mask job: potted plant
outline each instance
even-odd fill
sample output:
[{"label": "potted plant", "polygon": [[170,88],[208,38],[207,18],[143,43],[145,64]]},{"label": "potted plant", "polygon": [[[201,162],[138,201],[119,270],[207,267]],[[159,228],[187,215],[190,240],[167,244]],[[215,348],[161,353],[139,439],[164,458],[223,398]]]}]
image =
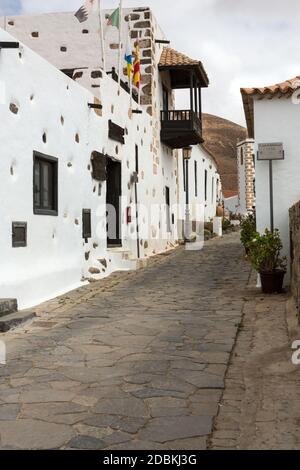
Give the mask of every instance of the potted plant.
[{"label": "potted plant", "polygon": [[254,239],[257,233],[256,230],[256,222],[255,215],[253,214],[249,214],[245,219],[241,221],[241,241],[245,249],[247,256],[249,251],[248,244]]},{"label": "potted plant", "polygon": [[260,274],[262,286],[262,291],[265,293],[281,293],[282,291],[284,277],[286,273],[286,258],[280,256],[282,248],[282,243],[279,230],[270,231],[266,229],[264,234],[261,235],[257,233],[253,239],[248,244],[249,257],[252,265],[257,271]]}]

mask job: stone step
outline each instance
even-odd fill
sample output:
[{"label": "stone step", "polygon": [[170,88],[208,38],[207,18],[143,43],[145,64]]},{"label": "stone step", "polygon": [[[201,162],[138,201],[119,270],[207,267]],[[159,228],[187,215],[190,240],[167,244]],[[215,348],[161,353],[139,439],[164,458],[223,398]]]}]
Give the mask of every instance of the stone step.
[{"label": "stone step", "polygon": [[17,312],[18,308],[17,301],[16,299],[0,299],[0,317],[2,317],[2,316],[16,312]]},{"label": "stone step", "polygon": [[6,315],[1,317],[0,320],[0,332],[6,332],[12,329],[22,325],[28,322],[36,317],[36,313],[33,311],[28,310],[24,310],[24,311],[12,313]]}]

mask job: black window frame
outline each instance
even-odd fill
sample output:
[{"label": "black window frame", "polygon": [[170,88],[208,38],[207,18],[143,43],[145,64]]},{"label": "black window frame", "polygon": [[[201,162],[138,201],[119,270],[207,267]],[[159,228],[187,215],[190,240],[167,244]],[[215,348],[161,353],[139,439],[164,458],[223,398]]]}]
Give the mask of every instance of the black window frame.
[{"label": "black window frame", "polygon": [[92,232],[91,213],[91,209],[83,209],[82,212],[82,238],[87,242],[88,239],[92,238]]},{"label": "black window frame", "polygon": [[[14,248],[27,247],[27,222],[12,222],[12,247]],[[15,234],[16,229],[20,229],[24,230],[24,239],[22,240],[16,240],[16,232]]]},{"label": "black window frame", "polygon": [[194,173],[195,189],[195,197],[199,196],[198,195],[198,165],[196,159],[194,162]]},{"label": "black window frame", "polygon": [[171,215],[170,198],[170,188],[169,186],[165,186],[165,194],[166,212],[166,225],[167,233],[172,233],[171,219]]},{"label": "black window frame", "polygon": [[[33,156],[33,212],[35,215],[39,215],[58,216],[58,158],[34,151]],[[51,164],[52,168],[52,190],[53,194],[51,199],[53,200],[52,209],[41,207],[43,206],[42,197],[43,193],[43,189],[42,172],[40,172],[40,201],[39,205],[36,204],[35,177],[35,169],[37,161],[43,163]]]},{"label": "black window frame", "polygon": [[205,182],[204,183],[204,188],[205,202],[207,202],[207,190],[208,176],[208,172],[205,168],[205,173],[204,178]]}]

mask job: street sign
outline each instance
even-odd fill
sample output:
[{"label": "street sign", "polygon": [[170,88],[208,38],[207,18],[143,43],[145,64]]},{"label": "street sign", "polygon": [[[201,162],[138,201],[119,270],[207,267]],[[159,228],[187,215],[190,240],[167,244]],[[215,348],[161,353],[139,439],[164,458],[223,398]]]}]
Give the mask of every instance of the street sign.
[{"label": "street sign", "polygon": [[284,159],[284,155],[283,144],[281,143],[261,143],[263,144],[258,144],[258,157],[257,157],[259,161],[285,160]]}]

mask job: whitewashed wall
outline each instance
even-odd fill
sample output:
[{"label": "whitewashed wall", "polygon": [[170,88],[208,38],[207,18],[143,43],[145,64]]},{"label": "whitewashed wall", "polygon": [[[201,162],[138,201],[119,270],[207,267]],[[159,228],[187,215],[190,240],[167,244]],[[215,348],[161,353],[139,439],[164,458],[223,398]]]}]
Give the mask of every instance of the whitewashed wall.
[{"label": "whitewashed wall", "polygon": [[[291,206],[300,200],[300,181],[299,177],[300,173],[300,138],[299,133],[300,111],[300,106],[292,103],[291,99],[283,99],[263,100],[254,102],[255,131],[256,152],[258,143],[283,142],[285,153],[285,161],[277,161],[273,163],[274,193],[274,226],[280,230],[283,239],[284,247],[284,253],[289,259],[289,226],[288,211]],[[270,229],[270,209],[269,186],[269,166],[268,162],[256,161],[256,200],[257,226],[259,231],[263,232],[266,227]]]},{"label": "whitewashed wall", "polygon": [[[191,219],[198,222],[209,222],[216,214],[216,210],[217,202],[221,200],[221,182],[215,161],[205,149],[201,145],[193,146],[191,159],[189,161],[189,195]],[[178,224],[180,238],[182,238],[182,230],[184,218],[184,210],[186,199],[186,194],[184,188],[184,171],[182,151],[179,151],[178,164],[178,176],[179,198],[181,212]],[[207,198],[205,201],[205,170],[207,170]],[[197,162],[197,192],[196,190],[195,167],[195,162]],[[199,220],[199,213],[201,218]]]},{"label": "whitewashed wall", "polygon": [[[0,143],[1,147],[0,170],[1,179],[0,190],[2,228],[0,238],[0,297],[17,297],[21,308],[31,306],[81,285],[82,279],[91,277],[90,268],[100,271],[93,277],[100,278],[120,267],[106,247],[105,219],[97,217],[98,208],[106,204],[106,182],[101,185],[92,179],[90,165],[90,153],[95,150],[108,154],[122,162],[122,190],[124,198],[123,209],[133,200],[133,187],[129,185],[130,177],[135,168],[135,144],[139,146],[140,166],[139,199],[149,209],[154,202],[160,206],[158,219],[152,228],[158,238],[153,241],[148,233],[141,241],[141,256],[146,257],[174,246],[177,236],[177,224],[172,225],[172,233],[163,238],[159,233],[159,226],[163,233],[164,189],[169,184],[172,201],[176,196],[176,159],[167,155],[161,155],[161,171],[153,175],[152,135],[149,131],[152,127],[151,117],[146,113],[129,117],[129,95],[121,90],[119,95],[117,84],[105,75],[100,81],[99,95],[103,106],[103,117],[99,116],[86,105],[95,99],[91,93],[67,77],[25,46],[19,50],[1,50],[0,55],[0,77],[6,88],[5,102],[0,105],[1,122],[6,123],[0,127]],[[33,215],[33,150],[57,157],[59,161],[58,217]],[[28,222],[28,246],[24,248],[12,248],[11,229],[12,221]],[[126,144],[122,145],[108,139],[108,119],[128,129]],[[86,245],[82,236],[81,214],[84,207],[92,210],[92,237]],[[123,246],[135,257],[136,243],[124,234]],[[0,40],[15,40],[7,32],[0,31]],[[19,107],[17,116],[8,109],[11,101]],[[42,136],[45,131],[48,143],[43,143]],[[80,143],[75,142],[75,133],[79,133]],[[98,261],[106,259],[107,269]],[[65,119],[62,126],[61,115]]]},{"label": "whitewashed wall", "polygon": [[237,148],[237,156],[238,178],[238,185],[239,189],[238,204],[238,208],[234,212],[238,211],[241,214],[247,214],[246,201],[246,154],[244,145],[240,144]]},{"label": "whitewashed wall", "polygon": [[224,206],[225,210],[234,214],[240,213],[239,198],[237,194],[236,196],[234,196],[227,198],[224,199]]}]

